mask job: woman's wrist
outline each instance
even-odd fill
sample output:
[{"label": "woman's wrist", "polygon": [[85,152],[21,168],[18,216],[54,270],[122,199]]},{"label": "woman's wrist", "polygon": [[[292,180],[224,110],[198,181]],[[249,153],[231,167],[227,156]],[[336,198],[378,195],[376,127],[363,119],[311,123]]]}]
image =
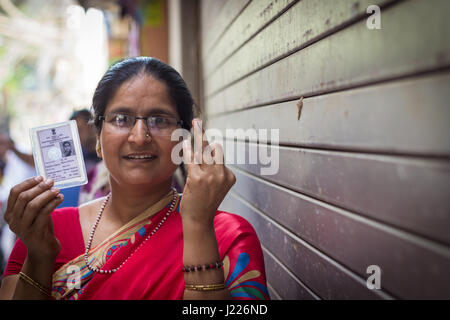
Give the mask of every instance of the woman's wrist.
[{"label": "woman's wrist", "polygon": [[50,289],[52,284],[52,276],[55,262],[50,259],[45,259],[28,254],[25,260],[21,271],[20,280],[17,285],[12,299],[17,299],[21,300],[28,299],[48,299],[51,293]]},{"label": "woman's wrist", "polygon": [[197,265],[209,263],[212,263],[219,260],[218,251],[218,246],[213,221],[209,222],[193,220],[189,218],[182,218],[183,229],[184,249],[183,265]]},{"label": "woman's wrist", "polygon": [[[183,210],[181,215],[183,228],[184,230],[193,230],[194,232],[198,232],[214,230],[214,216],[211,218],[208,217],[212,215],[207,215],[199,214],[201,215],[190,214],[187,212],[183,212]],[[209,218],[203,218],[201,217],[206,217],[205,216]]]},{"label": "woman's wrist", "polygon": [[56,256],[54,257],[45,256],[41,254],[29,252],[27,254],[26,261],[30,267],[42,269],[47,269],[52,270],[56,260]]}]

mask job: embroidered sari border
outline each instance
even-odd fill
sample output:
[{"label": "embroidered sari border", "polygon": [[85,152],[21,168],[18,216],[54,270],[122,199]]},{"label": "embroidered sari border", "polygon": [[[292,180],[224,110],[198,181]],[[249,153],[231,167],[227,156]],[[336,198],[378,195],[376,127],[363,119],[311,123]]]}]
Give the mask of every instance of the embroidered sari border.
[{"label": "embroidered sari border", "polygon": [[[91,262],[94,260],[100,260],[104,263],[109,250],[113,249],[115,245],[121,246],[124,242],[128,243],[133,236],[134,238],[141,228],[147,228],[153,222],[146,220],[157,214],[167,212],[167,205],[172,201],[173,191],[171,191],[163,197],[163,198],[139,215],[130,221],[88,252],[88,257]],[[78,290],[69,287],[69,281],[73,275],[68,272],[70,267],[74,267],[78,270],[81,282],[81,287],[84,288],[90,281],[93,275],[91,271],[87,269],[84,259],[85,252],[71,260],[62,266],[53,274],[52,293],[56,298],[63,299],[75,294],[74,298],[77,299],[77,294]],[[178,208],[180,197],[177,197],[177,202],[175,208]]]}]

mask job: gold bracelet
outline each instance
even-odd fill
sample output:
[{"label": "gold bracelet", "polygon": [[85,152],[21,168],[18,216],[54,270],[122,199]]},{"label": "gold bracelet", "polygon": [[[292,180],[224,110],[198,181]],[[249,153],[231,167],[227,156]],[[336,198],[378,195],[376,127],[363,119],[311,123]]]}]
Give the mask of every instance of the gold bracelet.
[{"label": "gold bracelet", "polygon": [[51,291],[47,289],[39,283],[21,271],[19,274],[20,279],[24,280],[27,283],[37,289],[43,294],[51,298],[52,296],[50,292]]},{"label": "gold bracelet", "polygon": [[201,291],[216,291],[226,289],[225,285],[223,283],[221,284],[186,284],[185,287],[186,290]]}]

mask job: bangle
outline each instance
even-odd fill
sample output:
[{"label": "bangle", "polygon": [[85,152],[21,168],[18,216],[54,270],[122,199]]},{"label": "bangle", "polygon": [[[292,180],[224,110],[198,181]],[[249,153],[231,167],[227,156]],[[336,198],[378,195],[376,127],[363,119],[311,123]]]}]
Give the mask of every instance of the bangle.
[{"label": "bangle", "polygon": [[213,263],[204,265],[190,266],[183,266],[182,269],[183,273],[184,272],[203,271],[211,269],[218,269],[222,267],[223,266],[223,262],[221,261]]},{"label": "bangle", "polygon": [[190,284],[186,284],[185,287],[186,290],[199,291],[215,291],[222,290],[226,288],[224,284],[222,283],[220,284],[200,284],[196,285]]},{"label": "bangle", "polygon": [[21,271],[19,274],[20,279],[21,279],[33,287],[37,289],[43,294],[48,297],[52,298],[52,296],[49,290],[43,286],[38,282],[34,280],[30,277]]}]

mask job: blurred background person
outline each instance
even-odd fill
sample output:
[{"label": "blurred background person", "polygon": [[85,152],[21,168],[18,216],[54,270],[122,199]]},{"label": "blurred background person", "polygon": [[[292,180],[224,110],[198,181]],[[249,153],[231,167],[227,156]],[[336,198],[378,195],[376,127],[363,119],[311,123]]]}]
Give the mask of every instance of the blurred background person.
[{"label": "blurred background person", "polygon": [[97,156],[95,148],[96,144],[95,136],[95,132],[93,126],[89,122],[91,119],[91,112],[87,109],[81,109],[72,113],[70,120],[75,120],[77,123],[78,131],[83,152],[83,156],[85,163],[87,174],[91,171],[100,160]]},{"label": "blurred background person", "polygon": [[[83,196],[80,198],[80,194],[84,194],[91,191],[93,181],[97,175],[97,170],[96,165],[101,160],[97,157],[95,149],[96,142],[95,137],[95,132],[92,126],[89,122],[91,118],[91,114],[89,110],[85,109],[74,111],[70,117],[70,120],[74,120],[76,121],[86,169],[88,180],[89,181],[87,186],[77,186],[60,190],[64,196],[64,200],[57,208],[68,207],[76,207],[79,203],[83,203],[87,198]],[[84,200],[79,202],[82,198]]]},{"label": "blurred background person", "polygon": [[4,222],[3,215],[6,206],[6,202],[9,195],[10,189],[20,181],[36,175],[34,167],[34,161],[32,155],[23,152],[18,149],[8,134],[4,133],[0,133],[0,165],[1,169],[0,190],[0,209],[1,213],[0,218],[0,263],[2,271],[4,266],[15,241],[15,236]]},{"label": "blurred background person", "polygon": [[[72,207],[103,196],[109,192],[108,175],[106,168],[98,157],[96,151],[96,136],[94,127],[90,122],[91,118],[91,114],[89,110],[83,109],[74,112],[70,118],[72,120],[76,120],[85,163],[88,180],[87,184],[82,186],[66,189],[62,191],[66,198],[66,194],[70,197],[76,197],[77,204],[73,205],[74,200],[70,201]],[[64,202],[59,206],[67,206]],[[68,194],[73,191],[74,195]]]}]

